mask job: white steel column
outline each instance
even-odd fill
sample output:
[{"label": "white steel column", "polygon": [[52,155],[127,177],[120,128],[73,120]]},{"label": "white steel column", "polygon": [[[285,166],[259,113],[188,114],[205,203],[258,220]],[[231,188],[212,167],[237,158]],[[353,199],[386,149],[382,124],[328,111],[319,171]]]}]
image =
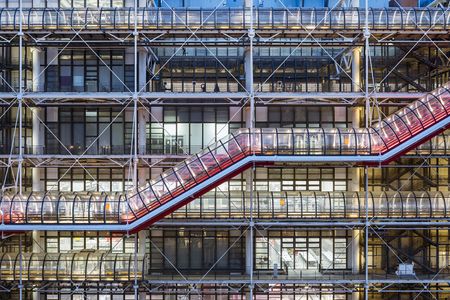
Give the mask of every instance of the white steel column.
[{"label": "white steel column", "polygon": [[[42,108],[36,107],[31,108],[32,116],[32,148],[33,154],[43,154],[44,141],[43,134],[43,128],[40,119],[42,119]],[[36,48],[32,48],[32,65],[33,83],[32,87],[34,92],[43,91],[43,78],[40,74],[41,63],[40,58],[40,49]],[[33,183],[32,185],[33,191],[42,191],[41,187],[40,176],[40,168],[32,168],[32,177]]]},{"label": "white steel column", "polygon": [[[43,154],[44,141],[43,136],[43,132],[41,124],[40,119],[42,119],[42,108],[35,107],[31,109],[32,111],[32,148],[33,154]],[[33,83],[32,87],[34,92],[43,91],[43,78],[40,74],[41,63],[40,56],[40,49],[35,47],[31,49],[32,55],[32,67]],[[32,178],[33,182],[32,187],[33,191],[42,191],[41,187],[40,176],[40,168],[32,168]]]},{"label": "white steel column", "polygon": [[[33,154],[44,154],[44,139],[43,126],[41,122],[43,118],[43,109],[39,107],[33,107],[32,109],[31,107],[32,119],[32,148]],[[33,180],[33,191],[34,189],[34,182]]]},{"label": "white steel column", "polygon": [[[361,266],[361,237],[362,231],[358,229],[352,229],[351,256],[352,274],[359,274]],[[361,92],[361,47],[357,47],[352,50],[352,92]],[[358,192],[360,191],[360,168],[354,166],[349,169],[350,180],[349,191]],[[361,117],[362,109],[356,106],[351,109],[351,120],[353,128],[359,128],[361,125]],[[352,292],[352,300],[356,300],[360,299],[359,292]],[[359,5],[359,0],[354,0],[352,4],[357,8]],[[359,200],[355,197],[354,197],[354,202]],[[355,203],[356,206],[358,203]]]},{"label": "white steel column", "polygon": [[362,87],[361,86],[361,48],[359,47],[355,47],[352,51],[352,91],[355,92],[360,92]]},{"label": "white steel column", "polygon": [[[23,85],[24,81],[23,70],[24,59],[23,50],[23,10],[22,12],[23,5],[22,0],[19,0],[19,30],[17,34],[19,38],[19,87],[17,99],[18,100],[19,122],[19,147],[18,170],[17,174],[18,178],[18,191],[22,196],[23,188],[22,184],[23,176],[22,170],[23,164],[23,131],[23,110],[22,112],[24,86]],[[19,299],[22,300],[23,298],[23,281],[22,244],[22,236],[23,235],[19,234],[19,268],[20,266],[18,289],[19,287]]]},{"label": "white steel column", "polygon": [[[17,177],[18,181],[16,185],[19,193],[22,194],[23,190],[23,160],[24,148],[23,125],[23,105],[24,83],[25,79],[24,77],[23,66],[25,62],[24,56],[23,41],[23,21],[22,4],[22,0],[19,0],[19,30],[17,34],[19,41],[18,49],[19,53],[18,57],[19,65],[19,73],[18,75],[19,85],[17,97],[18,103],[18,117],[19,145]],[[20,299],[22,299],[22,280],[20,280]]]},{"label": "white steel column", "polygon": [[[351,246],[351,256],[352,274],[359,274],[361,266],[361,239],[362,231],[359,229],[353,229],[351,239],[352,237]],[[350,180],[349,185],[349,191],[358,192],[360,191],[360,175],[360,168],[354,166],[351,168],[349,168],[349,178]],[[358,128],[360,123],[360,119],[361,109],[355,107],[352,111],[352,125],[354,128]],[[358,291],[357,292],[352,293],[352,300],[356,300],[360,299]],[[354,196],[353,201],[358,202],[358,198]],[[358,207],[359,203],[355,203],[355,207]],[[359,200],[362,201],[362,199]]]},{"label": "white steel column", "polygon": [[[139,67],[138,62],[138,56],[139,56],[137,44],[138,44],[137,18],[134,18],[134,29],[133,33],[134,39],[134,49],[133,47],[134,55],[134,71],[133,104],[133,149],[132,153],[133,159],[133,187],[136,191],[138,188],[138,131],[138,104],[139,86],[138,77],[139,73],[138,71]],[[134,233],[134,246],[135,250],[134,259],[134,282],[133,286],[134,292],[134,300],[140,300],[139,285],[137,271],[137,267],[139,251],[138,233]],[[134,11],[136,17],[137,15],[138,1],[134,0]]]},{"label": "white steel column", "polygon": [[[139,154],[142,155],[146,154],[147,136],[147,124],[149,124],[149,113],[145,108],[141,107],[138,110],[138,142]],[[150,172],[148,167],[142,166],[138,168],[138,182],[139,186],[145,185],[150,178]]]},{"label": "white steel column", "polygon": [[138,60],[139,64],[138,71],[138,90],[142,92],[146,92],[149,90],[148,87],[146,78],[147,70],[147,52],[145,48],[139,48],[138,51]]},{"label": "white steel column", "polygon": [[[41,125],[40,119],[42,114],[42,108],[33,107],[32,110],[32,136],[33,148],[34,154],[43,154],[43,141],[44,143],[43,134],[43,128]],[[43,191],[43,184],[41,181],[41,169],[33,166],[32,171],[32,192],[39,192]],[[38,231],[33,231],[32,236],[32,244],[33,252],[39,253],[43,250],[42,246],[41,233]],[[33,299],[40,299],[35,297],[34,292],[33,295]],[[39,295],[35,296],[39,298]]]},{"label": "white steel column", "polygon": [[[147,137],[147,133],[146,129],[149,122],[149,113],[143,106],[138,109],[138,142],[139,154],[142,155],[146,154]],[[145,185],[149,177],[149,167],[138,167],[138,182],[139,186]]]},{"label": "white steel column", "polygon": [[147,134],[146,129],[149,122],[149,114],[147,110],[143,107],[139,107],[141,108],[138,108],[138,142],[139,154],[141,155],[146,154]]},{"label": "white steel column", "polygon": [[[31,107],[32,117],[32,148],[33,154],[44,154],[44,136],[43,127],[40,120],[43,120],[43,109],[39,107]],[[40,76],[41,68],[41,61],[40,57],[41,51],[39,48],[35,47],[31,49],[32,57],[32,88],[33,92],[40,92],[44,91],[44,77]],[[32,191],[36,192],[40,192],[44,190],[41,181],[41,168],[33,167],[32,170]],[[32,233],[32,249],[33,253],[39,253],[44,250],[41,237],[41,232],[34,230]],[[40,294],[38,291],[33,291],[32,300],[40,300]]]},{"label": "white steel column", "polygon": [[[250,13],[249,20],[250,26],[248,33],[249,47],[245,49],[244,56],[245,87],[247,91],[249,104],[245,110],[245,119],[247,128],[255,128],[255,111],[253,79],[253,39],[255,35],[253,27],[253,0],[245,0],[245,8],[250,8]],[[245,235],[246,251],[246,274],[249,275],[250,282],[249,287],[249,292],[246,296],[247,299],[253,299],[253,291],[254,287],[253,280],[254,243],[254,233],[253,210],[253,187],[254,173],[255,171],[253,166],[245,173],[246,183],[246,191],[250,193],[249,202],[250,200],[250,216],[248,229]]]},{"label": "white steel column", "polygon": [[[147,236],[148,230],[140,230],[138,234],[138,255],[142,262],[145,255],[146,249]],[[147,293],[145,292],[139,292],[139,300],[145,300]]]},{"label": "white steel column", "polygon": [[[32,252],[35,253],[39,253],[44,251],[43,245],[43,241],[41,237],[41,231],[37,231],[35,230],[33,231],[32,232]],[[32,299],[35,300],[40,300],[40,293],[37,289],[32,291]]]},{"label": "white steel column", "polygon": [[[252,128],[254,124],[253,124],[255,119],[254,114],[255,114],[254,110],[254,102],[253,79],[253,60],[252,47],[250,47],[245,49],[244,56],[244,61],[245,83],[245,87],[249,96],[249,106],[245,107],[244,113],[246,125],[247,128]],[[249,32],[249,35],[252,35],[251,40],[253,40],[253,32]]]},{"label": "white steel column", "polygon": [[[149,122],[149,114],[147,110],[143,107],[138,107],[138,130],[137,136],[138,140],[138,152],[140,156],[146,154],[147,137],[147,133],[146,129]],[[138,60],[139,64],[138,69],[138,91],[145,92],[149,90],[147,84],[147,52],[145,48],[138,48]],[[147,168],[138,167],[138,183],[140,187],[145,184],[149,178],[149,169]]]},{"label": "white steel column", "polygon": [[[371,123],[370,103],[369,86],[369,65],[370,45],[369,40],[371,35],[369,28],[369,1],[365,0],[365,23],[363,35],[365,40],[364,52],[365,62],[364,79],[365,107],[365,127],[367,128]],[[364,239],[364,269],[365,273],[364,280],[365,278],[364,289],[364,299],[367,300],[369,299],[369,279],[368,256],[368,251],[369,229],[370,223],[368,213],[368,202],[369,192],[368,179],[369,173],[367,164],[364,168],[364,187],[365,195],[364,199],[365,207],[365,216]]]},{"label": "white steel column", "polygon": [[[32,139],[33,137],[33,145],[43,145],[42,133],[41,126],[38,116],[40,116],[40,108],[32,108],[32,116],[33,134]],[[41,180],[40,168],[33,167],[32,170],[32,191],[37,192],[43,191]],[[37,253],[41,252],[43,248],[41,236],[41,232],[34,230],[32,233],[32,247],[33,253]],[[40,299],[39,292],[33,290],[33,299],[35,300]],[[34,149],[41,149],[39,146]]]},{"label": "white steel column", "polygon": [[[137,30],[137,18],[134,18],[134,32],[133,30],[134,42],[133,52],[134,60],[134,73],[133,102],[133,143],[132,147],[133,167],[133,188],[137,190],[138,186],[138,162],[139,164],[138,155],[139,152],[138,147],[138,113],[139,91],[139,83],[138,79],[139,75],[139,63],[138,36],[139,34]],[[134,12],[137,16],[138,1],[134,0]],[[137,300],[137,286],[135,286],[135,296],[136,300]]]},{"label": "white steel column", "polygon": [[41,68],[41,62],[40,55],[41,51],[38,47],[33,47],[32,49],[31,47],[32,59],[32,76],[33,84],[32,86],[33,92],[42,92],[43,90],[44,77],[40,76]]},{"label": "white steel column", "polygon": [[[358,229],[353,229],[351,237],[351,258],[352,274],[359,274],[361,266],[361,237],[362,231]],[[360,168],[354,166],[349,169],[350,180],[349,187],[349,191],[358,192],[360,191]],[[360,128],[361,116],[361,109],[358,107],[353,107],[352,110],[352,127],[356,128]],[[359,292],[352,292],[352,300],[356,300],[360,299]],[[353,83],[355,87],[355,79],[359,79],[360,79],[359,71],[357,75],[353,77],[354,82]],[[360,56],[353,56],[353,62],[360,60]],[[359,200],[354,196],[353,201],[357,202]],[[356,208],[358,204],[359,203],[355,203]],[[353,76],[356,73],[352,73]],[[357,80],[358,84],[360,80]],[[359,62],[356,63],[359,64]],[[358,87],[359,90],[359,84]]]},{"label": "white steel column", "polygon": [[252,250],[252,237],[250,233],[250,230],[248,230],[245,234],[245,240],[246,264],[245,266],[246,274],[249,275],[252,273],[252,262],[249,258],[253,257],[251,256],[253,255],[248,255]]}]

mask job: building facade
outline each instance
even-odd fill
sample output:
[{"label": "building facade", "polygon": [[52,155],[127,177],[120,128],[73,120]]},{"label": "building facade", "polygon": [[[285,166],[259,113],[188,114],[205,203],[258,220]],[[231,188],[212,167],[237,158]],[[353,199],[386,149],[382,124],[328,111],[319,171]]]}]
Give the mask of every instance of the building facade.
[{"label": "building facade", "polygon": [[446,130],[450,125],[449,45],[450,13],[447,1],[269,0],[6,0],[0,1],[0,223],[0,299],[158,299],[258,299],[326,300],[361,299],[449,299],[450,216],[449,135]]}]

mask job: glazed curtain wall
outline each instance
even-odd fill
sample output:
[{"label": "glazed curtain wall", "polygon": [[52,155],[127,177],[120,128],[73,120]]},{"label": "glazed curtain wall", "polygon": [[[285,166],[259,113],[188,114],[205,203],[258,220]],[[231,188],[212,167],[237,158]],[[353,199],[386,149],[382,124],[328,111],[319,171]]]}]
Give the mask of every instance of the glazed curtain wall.
[{"label": "glazed curtain wall", "polygon": [[[133,63],[134,57],[129,48],[112,50],[96,49],[95,55],[91,50],[67,50],[58,45],[42,49],[39,53],[39,61],[42,74],[39,86],[33,88],[32,75],[34,46],[28,45],[23,47],[24,81],[27,91],[42,92],[126,92],[133,90],[134,78]],[[236,92],[243,92],[245,84],[244,47],[210,47],[209,50],[192,46],[177,52],[177,48],[157,48],[155,54],[160,60],[155,61],[149,57],[139,57],[139,68],[149,65],[149,71],[139,72],[138,77],[147,76],[147,80],[151,78],[153,68],[160,70],[146,91],[159,92],[187,92],[191,93]],[[301,48],[268,46],[254,49],[254,88],[260,93],[271,92],[356,92],[349,77],[335,77],[335,64],[330,57],[339,56],[342,49],[334,45],[325,44],[321,47],[315,46]],[[449,69],[444,66],[419,63],[414,59],[409,58],[402,60],[405,53],[402,49],[389,45],[377,46],[372,44],[370,54],[374,67],[373,72],[374,80],[382,82],[379,87],[378,92],[426,92],[441,86],[449,78]],[[5,81],[0,83],[0,92],[12,92],[18,88],[18,47],[9,45],[0,45],[0,57],[4,62],[3,76]],[[420,56],[426,61],[437,61],[440,54],[439,50],[422,47],[413,52],[415,56]],[[391,66],[399,63],[391,73]],[[220,63],[212,56],[216,55]],[[290,55],[289,59],[282,61]]]}]

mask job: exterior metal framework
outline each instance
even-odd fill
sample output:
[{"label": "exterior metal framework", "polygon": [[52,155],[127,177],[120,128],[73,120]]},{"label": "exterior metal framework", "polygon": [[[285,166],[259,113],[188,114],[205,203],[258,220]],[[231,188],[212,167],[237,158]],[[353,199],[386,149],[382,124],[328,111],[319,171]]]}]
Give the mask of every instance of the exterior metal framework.
[{"label": "exterior metal framework", "polygon": [[[254,275],[253,256],[253,235],[264,226],[304,226],[297,222],[261,222],[254,204],[259,195],[253,192],[253,170],[256,164],[327,163],[361,163],[377,165],[396,158],[449,126],[448,97],[438,98],[443,93],[419,101],[417,106],[400,116],[395,115],[375,128],[374,133],[386,135],[380,144],[384,151],[359,151],[356,134],[365,130],[353,129],[350,134],[322,129],[316,132],[325,142],[327,134],[339,137],[339,148],[322,147],[320,155],[289,155],[296,150],[294,146],[279,153],[279,134],[294,137],[294,130],[262,131],[255,129],[255,105],[286,100],[303,101],[320,98],[339,102],[342,98],[345,105],[365,105],[366,128],[370,128],[373,108],[382,99],[415,99],[423,97],[424,93],[379,93],[375,88],[369,89],[371,43],[401,43],[414,46],[422,42],[432,45],[448,43],[440,37],[448,35],[448,9],[365,9],[335,8],[328,10],[253,9],[253,5],[244,9],[213,9],[209,10],[138,8],[136,2],[133,8],[121,9],[23,9],[21,0],[18,9],[0,9],[0,34],[4,44],[19,47],[19,62],[24,61],[24,44],[45,47],[51,45],[81,45],[88,48],[92,44],[122,43],[133,47],[134,64],[137,65],[141,47],[176,45],[181,49],[186,45],[207,47],[208,43],[226,45],[241,43],[246,47],[246,76],[249,81],[240,93],[162,93],[146,91],[147,85],[156,75],[146,82],[139,82],[138,69],[134,70],[134,88],[126,93],[103,93],[99,92],[66,94],[28,90],[23,81],[25,71],[22,63],[18,63],[19,85],[9,93],[1,93],[2,106],[18,106],[18,151],[7,156],[6,168],[17,166],[15,191],[28,213],[35,198],[23,196],[24,163],[27,158],[24,145],[22,108],[32,109],[49,104],[62,106],[61,99],[88,101],[99,99],[132,106],[133,121],[131,151],[127,156],[133,187],[139,186],[139,167],[145,157],[139,153],[139,109],[149,106],[146,101],[182,99],[221,99],[242,109],[249,107],[248,129],[251,141],[256,131],[261,137],[261,154],[250,148],[249,155],[216,174],[208,174],[208,167],[196,156],[208,178],[169,202],[172,210],[180,206],[189,197],[199,196],[208,188],[240,171],[245,167],[251,167],[247,177],[250,182],[248,194],[250,201],[248,216],[235,226],[245,226],[250,233],[248,275],[237,278],[199,276],[186,278],[182,274],[162,279],[157,275],[150,278],[143,276],[145,258],[138,255],[138,237],[135,233],[135,255],[125,255],[93,254],[23,254],[22,235],[19,235],[19,255],[3,254],[0,266],[0,280],[15,281],[22,299],[25,280],[37,281],[110,281],[107,277],[112,274],[112,281],[125,281],[133,284],[132,290],[137,300],[148,285],[180,284],[197,286],[203,284],[246,285],[246,298],[252,299],[262,285],[310,285],[331,284],[344,286],[347,294],[364,289],[364,299],[368,299],[373,287],[380,286],[384,289],[394,284],[420,284],[426,291],[433,285],[448,284],[448,277],[437,274],[407,278],[370,276],[367,258],[361,273],[340,275],[306,274],[291,277]],[[337,93],[265,93],[253,87],[253,46],[264,46],[268,41],[277,37],[278,32],[282,32],[278,43],[300,46],[306,38],[310,44],[322,45],[314,36],[341,38],[339,43],[349,45],[351,49],[364,46],[365,60],[364,76],[366,84],[357,83],[357,91],[345,94]],[[433,197],[442,200],[443,210],[434,210],[430,197],[422,197],[429,207],[414,198],[412,209],[416,214],[413,220],[390,221],[392,206],[386,205],[388,222],[374,220],[370,205],[371,196],[368,186],[368,166],[364,166],[364,189],[359,195],[358,222],[339,221],[331,225],[362,229],[358,233],[365,236],[364,257],[368,258],[368,237],[381,226],[447,227],[447,197]],[[132,223],[83,225],[84,230],[124,231],[129,233],[150,220],[155,221],[163,209],[158,208]],[[47,224],[43,214],[45,200],[52,197],[47,194],[40,203],[41,218],[39,224],[1,224],[0,229],[6,232],[30,230],[55,230],[55,224]],[[3,211],[6,196],[2,195],[3,223],[30,216],[17,214],[11,205]],[[70,278],[54,276],[54,268],[62,259],[69,262]],[[354,135],[355,149],[343,152],[344,139]],[[409,207],[407,200],[401,206],[399,214],[392,208],[392,216],[404,218]],[[114,264],[114,268],[101,270],[91,266],[91,261]],[[408,114],[416,120],[420,130],[412,132],[409,121],[401,117]],[[64,231],[76,230],[73,224],[57,224],[57,230]],[[274,140],[263,142],[265,135],[275,137],[277,147],[263,150],[264,145],[274,145]],[[139,193],[125,198],[126,210],[134,208],[129,199],[138,199]],[[70,154],[74,166],[88,156]],[[311,221],[306,226],[329,226],[329,222]],[[164,177],[159,177],[166,193],[172,194]],[[311,130],[298,130],[309,139]],[[203,221],[204,225],[217,226],[217,222]],[[416,114],[416,110],[428,115],[428,119]],[[45,155],[36,154],[36,159],[46,159]],[[47,271],[53,274],[52,280],[45,276]],[[74,271],[79,264],[81,272],[77,275]],[[353,37],[343,38],[340,31]],[[106,204],[107,200],[105,196],[99,201]],[[433,213],[441,213],[435,221]],[[156,225],[165,227],[165,221]],[[392,126],[402,126],[400,131]],[[171,175],[180,182],[173,171]],[[309,144],[307,152],[314,148]],[[45,264],[51,260],[57,264]],[[153,192],[155,198],[162,197]],[[319,207],[316,201],[315,212]],[[217,40],[209,41],[214,36]]]}]

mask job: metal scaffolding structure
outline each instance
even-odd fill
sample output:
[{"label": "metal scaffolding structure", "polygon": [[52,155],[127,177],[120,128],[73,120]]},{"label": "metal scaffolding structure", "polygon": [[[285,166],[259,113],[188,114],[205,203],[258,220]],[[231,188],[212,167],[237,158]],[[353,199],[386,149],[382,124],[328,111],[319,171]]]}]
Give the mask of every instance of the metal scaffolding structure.
[{"label": "metal scaffolding structure", "polygon": [[[450,126],[450,99],[448,87],[450,8],[442,7],[370,9],[368,0],[362,9],[355,1],[334,1],[333,7],[321,9],[290,8],[281,1],[281,8],[264,8],[246,0],[242,8],[224,8],[224,0],[209,9],[177,8],[164,0],[159,7],[141,5],[138,0],[131,7],[99,8],[25,8],[21,0],[18,7],[0,8],[0,49],[17,49],[14,63],[1,67],[9,72],[0,72],[0,121],[15,113],[14,120],[0,130],[8,130],[7,146],[0,148],[0,169],[3,173],[0,204],[4,249],[0,256],[0,279],[2,291],[14,294],[20,299],[55,293],[85,296],[99,292],[129,294],[140,300],[163,295],[201,298],[222,293],[229,298],[258,299],[268,295],[318,295],[324,299],[385,299],[383,293],[407,293],[417,300],[424,294],[434,299],[450,294],[448,264],[439,249],[439,242],[449,225],[449,194],[420,171],[424,168],[448,168],[448,133],[442,132]],[[198,155],[174,136],[176,150],[160,153],[149,152],[148,122],[172,138],[154,107],[199,107],[224,106],[231,112],[222,129],[216,131]],[[258,192],[259,168],[304,168],[315,167],[345,168],[351,182],[344,191],[311,190]],[[47,74],[67,52],[81,49],[91,55],[110,77],[111,90],[62,90],[49,88],[48,80],[60,73]],[[165,243],[173,236],[161,238],[166,232],[196,230],[217,230],[237,231],[203,268],[184,267]],[[60,122],[50,109],[55,108],[113,107],[117,109],[84,146],[68,147],[48,121]],[[261,120],[260,111],[271,107],[332,107],[350,109],[350,126],[311,128],[282,128]],[[93,167],[126,169],[124,193],[90,192],[57,192],[42,184],[42,168],[61,168],[51,183],[56,186],[75,168],[81,168],[91,182],[99,181],[90,171]],[[102,252],[85,250],[57,254],[45,251],[39,231],[113,233],[116,245],[132,239],[132,253],[117,252],[113,246]],[[319,72],[329,75],[330,87],[313,90],[291,90],[278,81],[279,71],[310,48],[314,48]],[[190,81],[188,89],[184,81],[177,86],[165,73],[172,61],[191,58],[185,53],[196,48],[202,49],[205,61],[214,62],[216,72],[227,78],[227,88],[185,75]],[[114,130],[113,125],[118,119],[128,120],[129,138],[119,150],[95,147],[105,132]],[[372,172],[395,167],[407,169],[399,178],[399,186],[389,191],[371,189]],[[125,51],[128,81],[100,53],[108,47]],[[244,245],[239,272],[216,270],[231,254],[238,243]],[[329,254],[326,244],[296,233],[298,229],[333,233],[331,251],[340,248],[343,252]],[[397,47],[402,53],[379,72],[375,56],[381,47]],[[427,66],[427,83],[421,81],[421,74],[399,70],[402,62],[411,58]],[[226,64],[219,52],[228,48],[241,48],[241,64],[234,69]],[[298,246],[291,263],[306,260],[305,270],[289,266],[283,244]],[[270,68],[260,62],[260,51],[282,49]],[[239,116],[242,129],[222,139],[221,131]],[[221,184],[238,176],[242,178],[239,192],[221,189]],[[415,52],[418,47],[434,48],[440,60],[432,61]],[[414,175],[429,183],[432,189],[412,186],[407,190],[405,183]],[[319,248],[317,269],[310,268],[312,251],[301,248],[304,243]],[[433,264],[425,259],[424,249],[437,249]],[[268,270],[256,256],[261,253],[266,244]],[[325,57],[335,69],[321,66],[318,57]],[[50,137],[56,141],[58,151],[51,151],[47,145]],[[339,258],[352,267],[336,267]],[[397,80],[412,88],[412,92],[402,86],[397,89]],[[166,49],[170,55],[157,55],[157,49]],[[149,183],[148,178],[170,168]],[[385,259],[375,252],[386,248]],[[271,231],[287,231],[275,238]],[[377,269],[376,259],[383,261],[384,266]],[[270,265],[270,255],[280,258]],[[317,81],[325,86],[324,80],[317,74]],[[68,85],[78,85],[76,76]],[[308,84],[309,77],[298,79]],[[77,65],[71,61],[71,72]]]}]

